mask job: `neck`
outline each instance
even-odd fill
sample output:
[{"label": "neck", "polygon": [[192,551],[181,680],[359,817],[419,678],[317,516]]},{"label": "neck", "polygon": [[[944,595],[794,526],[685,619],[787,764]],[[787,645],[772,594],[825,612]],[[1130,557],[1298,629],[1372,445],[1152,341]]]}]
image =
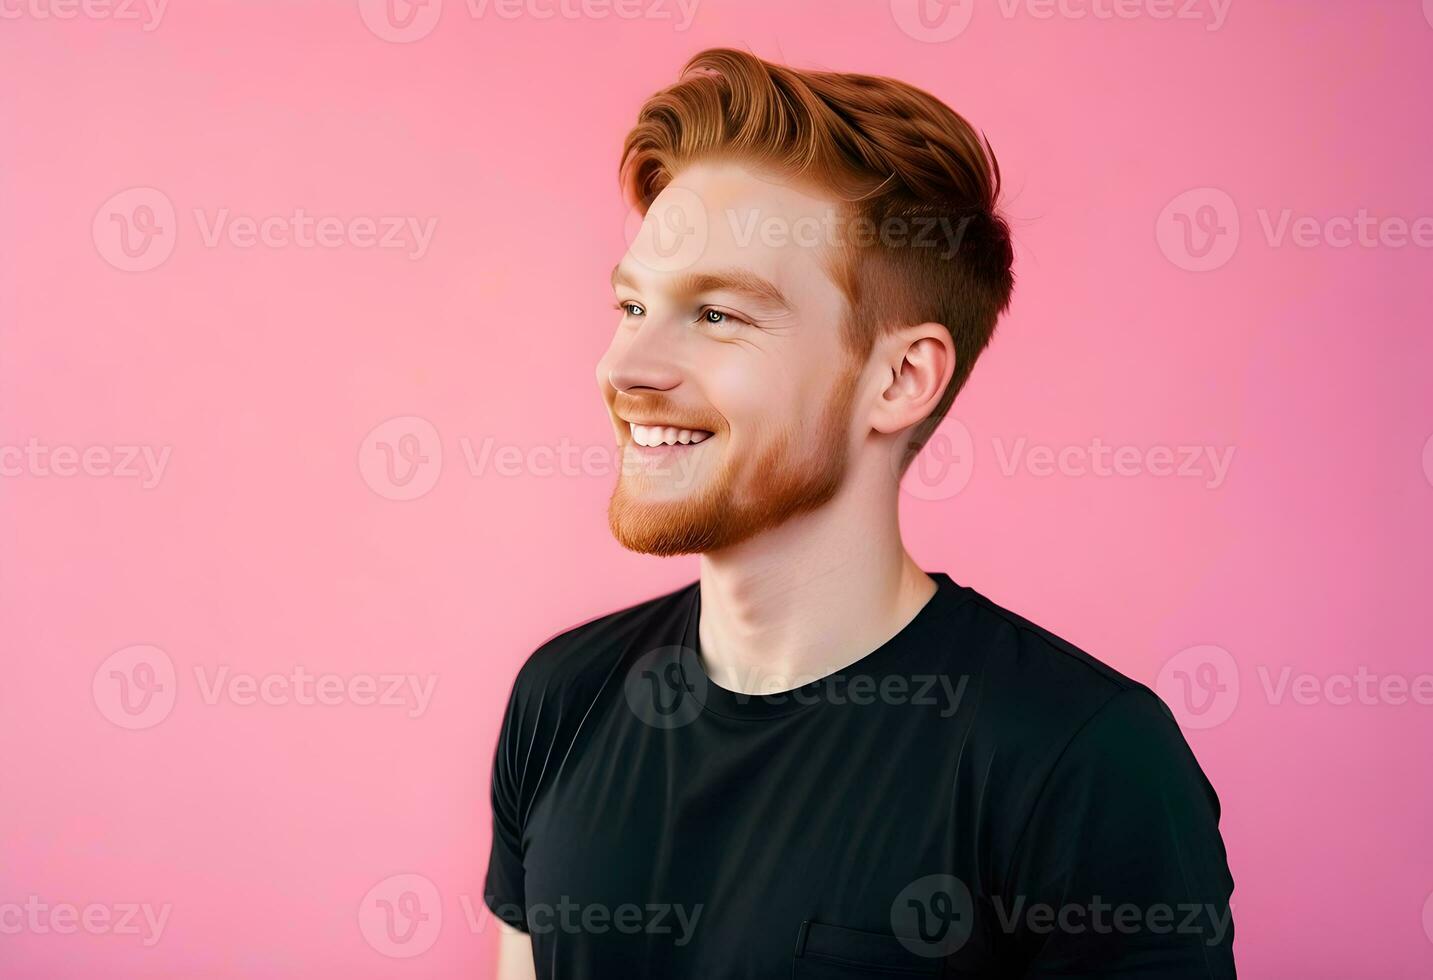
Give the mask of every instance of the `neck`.
[{"label": "neck", "polygon": [[888,471],[859,473],[852,469],[838,494],[822,508],[790,519],[775,528],[719,551],[702,554],[699,636],[705,670],[717,685],[739,693],[778,693],[831,674],[866,656],[899,632],[933,596],[937,585],[909,556],[900,537],[897,488]]}]

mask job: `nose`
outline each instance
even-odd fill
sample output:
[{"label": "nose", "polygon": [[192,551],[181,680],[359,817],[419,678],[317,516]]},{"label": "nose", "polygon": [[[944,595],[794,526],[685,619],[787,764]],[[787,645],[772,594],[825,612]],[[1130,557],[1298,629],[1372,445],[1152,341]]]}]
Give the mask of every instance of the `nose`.
[{"label": "nose", "polygon": [[649,391],[669,392],[680,384],[681,375],[670,336],[673,331],[665,330],[654,319],[630,331],[620,328],[609,350],[598,367],[599,380],[620,392]]}]

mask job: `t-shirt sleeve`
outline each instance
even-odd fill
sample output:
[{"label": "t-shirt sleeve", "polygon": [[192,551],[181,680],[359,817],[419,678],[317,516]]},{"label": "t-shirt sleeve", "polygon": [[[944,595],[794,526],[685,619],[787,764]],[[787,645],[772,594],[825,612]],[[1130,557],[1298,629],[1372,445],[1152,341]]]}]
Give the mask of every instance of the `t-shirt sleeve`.
[{"label": "t-shirt sleeve", "polygon": [[494,915],[515,928],[526,931],[525,872],[523,863],[522,826],[520,792],[523,757],[519,684],[514,685],[501,728],[493,762],[491,785],[492,841],[485,885],[485,902]]},{"label": "t-shirt sleeve", "polygon": [[1140,686],[1114,695],[1075,733],[1047,778],[1019,840],[999,910],[1010,951],[1031,976],[1202,978],[1234,977],[1233,926],[1229,902],[1233,884],[1218,827],[1220,804],[1172,717],[1151,691]]}]

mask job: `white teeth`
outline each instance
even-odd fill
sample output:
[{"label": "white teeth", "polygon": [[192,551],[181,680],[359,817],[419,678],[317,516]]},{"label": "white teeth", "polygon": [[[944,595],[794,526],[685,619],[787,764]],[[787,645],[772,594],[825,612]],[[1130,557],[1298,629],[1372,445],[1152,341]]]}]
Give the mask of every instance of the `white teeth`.
[{"label": "white teeth", "polygon": [[633,441],[640,446],[649,447],[664,445],[686,445],[699,443],[709,437],[712,433],[701,430],[681,429],[669,426],[647,426],[634,423],[630,425]]}]

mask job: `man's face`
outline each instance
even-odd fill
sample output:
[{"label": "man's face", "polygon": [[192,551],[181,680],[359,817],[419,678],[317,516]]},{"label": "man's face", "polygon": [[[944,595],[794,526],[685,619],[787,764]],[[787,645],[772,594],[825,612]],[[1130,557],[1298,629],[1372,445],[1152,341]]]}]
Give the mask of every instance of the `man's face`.
[{"label": "man's face", "polygon": [[825,271],[835,204],[733,163],[715,162],[688,166],[656,198],[612,277],[619,321],[611,345],[597,365],[597,379],[611,417],[623,464],[609,507],[610,528],[625,548],[664,555],[712,551],[733,545],[828,501],[840,486],[852,439],[851,408],[858,367],[841,338],[846,299]]}]

